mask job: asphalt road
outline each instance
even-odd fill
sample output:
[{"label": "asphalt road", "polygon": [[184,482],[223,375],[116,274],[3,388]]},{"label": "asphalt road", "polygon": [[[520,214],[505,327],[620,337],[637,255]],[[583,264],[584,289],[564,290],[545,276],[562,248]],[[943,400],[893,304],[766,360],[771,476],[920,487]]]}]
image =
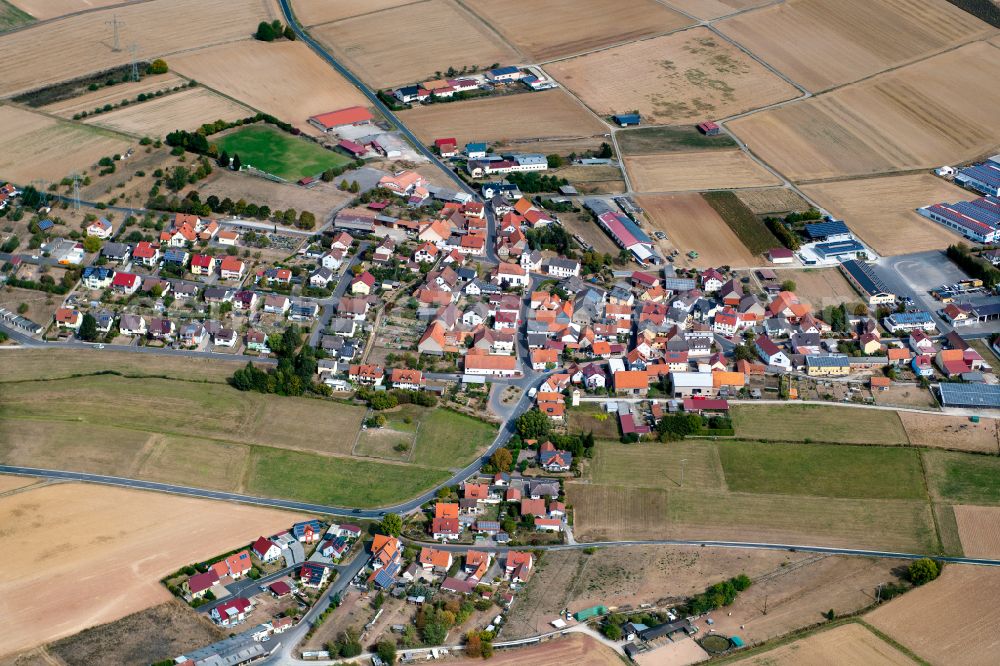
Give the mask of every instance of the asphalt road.
[{"label": "asphalt road", "polygon": [[368,240],[359,243],[357,250],[346,267],[330,298],[316,301],[322,305],[322,310],[319,321],[310,335],[309,343],[313,348],[318,346],[321,336],[328,326],[334,315],[336,307],[340,299],[345,293],[353,277],[351,269],[361,261],[361,257],[371,244]]}]

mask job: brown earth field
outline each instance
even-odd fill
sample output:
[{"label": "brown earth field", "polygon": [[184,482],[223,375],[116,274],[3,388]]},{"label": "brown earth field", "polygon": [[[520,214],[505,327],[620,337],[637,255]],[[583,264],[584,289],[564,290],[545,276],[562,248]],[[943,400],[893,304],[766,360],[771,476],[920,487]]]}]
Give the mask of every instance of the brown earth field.
[{"label": "brown earth field", "polygon": [[971,423],[967,417],[935,414],[919,414],[912,412],[899,411],[898,414],[910,443],[915,446],[938,448],[987,453],[1000,453],[1000,440],[998,440],[998,420],[985,418],[978,423]]},{"label": "brown earth field", "polygon": [[[0,306],[10,311],[16,312],[19,306],[23,303],[28,304],[28,310],[22,315],[44,327],[48,325],[53,319],[55,311],[61,306],[63,297],[39,291],[4,286],[0,291]],[[4,378],[8,375],[5,367]]]},{"label": "brown earth field", "polygon": [[321,23],[326,23],[363,14],[375,13],[382,10],[407,4],[420,3],[423,0],[338,0],[334,2],[327,0],[293,0],[291,4],[299,21],[304,25],[311,26]]},{"label": "brown earth field", "polygon": [[198,191],[203,200],[213,194],[222,199],[229,196],[234,202],[240,199],[261,204],[265,203],[275,210],[285,210],[290,207],[299,211],[308,210],[316,215],[318,225],[323,224],[332,210],[341,208],[349,202],[353,195],[338,190],[336,182],[327,183],[319,182],[307,189],[291,183],[279,183],[245,173],[238,173],[217,168],[206,178],[193,185],[188,189]]},{"label": "brown earth field", "polygon": [[770,0],[669,0],[664,3],[702,19],[712,19],[731,14],[736,12],[770,3]]},{"label": "brown earth field", "polygon": [[809,204],[791,189],[783,187],[777,188],[752,189],[737,190],[734,194],[756,215],[776,214],[785,214],[795,211],[804,211],[809,208]]},{"label": "brown earth field", "polygon": [[[0,96],[7,96],[112,67],[128,64],[129,54],[125,46],[134,42],[140,45],[139,58],[167,57],[177,52],[240,39],[249,39],[258,22],[279,17],[273,0],[250,0],[234,3],[230,0],[153,0],[70,16],[0,37]],[[123,51],[112,51],[112,30],[105,22],[112,20],[113,14],[125,25],[119,29]]]},{"label": "brown earth field", "polygon": [[500,4],[489,0],[465,0],[464,4],[491,25],[511,44],[535,62],[567,56],[676,30],[692,24],[691,19],[652,0],[634,0],[625,4],[614,0],[549,0],[545,2],[534,0],[508,0]]},{"label": "brown earth field", "polygon": [[101,157],[125,153],[129,146],[137,143],[133,138],[104,129],[62,120],[9,106],[0,106],[0,126],[5,127],[0,139],[0,178],[25,183],[38,179],[57,181],[76,170],[82,170],[98,161]]},{"label": "brown earth field", "polygon": [[8,0],[9,3],[21,9],[40,21],[55,18],[73,13],[102,7],[115,4],[119,4],[122,0]]},{"label": "brown earth field", "polygon": [[311,30],[312,35],[330,48],[345,65],[372,87],[382,88],[435,78],[435,72],[475,65],[486,67],[494,63],[508,64],[518,59],[516,53],[496,35],[467,11],[446,0],[429,0],[337,21]]},{"label": "brown earth field", "polygon": [[225,383],[235,370],[245,366],[245,360],[232,361],[209,359],[118,352],[108,349],[101,351],[85,349],[77,350],[55,349],[11,349],[3,351],[2,362],[4,371],[0,383],[61,378],[77,374],[91,374],[110,370],[131,376],[164,377],[218,383]]},{"label": "brown earth field", "polygon": [[847,302],[859,301],[859,296],[836,267],[827,269],[792,269],[775,271],[781,281],[790,280],[794,281],[796,286],[795,291],[798,296],[813,306],[814,310]]},{"label": "brown earth field", "polygon": [[572,186],[576,187],[581,194],[604,193],[622,193],[626,190],[621,170],[617,166],[603,165],[571,165],[550,171],[549,174],[560,178],[566,178]]},{"label": "brown earth field", "polygon": [[[979,41],[810,99],[753,114],[727,123],[728,128],[769,164],[794,181],[887,173],[902,170],[928,168],[965,161],[996,150],[998,139],[993,129],[1000,121],[1000,87],[982,86],[982,82],[1000,78],[1000,58],[996,57],[996,47]],[[976,89],[975,102],[967,93]]]},{"label": "brown earth field", "polygon": [[[496,651],[488,663],[495,666],[521,666],[525,664],[573,664],[577,666],[621,666],[622,661],[616,653],[592,637],[583,635],[573,635],[559,638],[528,647]],[[464,657],[447,663],[465,666],[484,663],[482,659]]]},{"label": "brown earth field", "polygon": [[868,666],[905,666],[915,663],[909,657],[877,636],[861,624],[850,622],[806,637],[765,652],[729,663],[740,666],[823,666],[831,664],[864,664]]},{"label": "brown earth field", "polygon": [[250,109],[205,88],[199,87],[167,95],[153,100],[135,104],[88,118],[87,123],[134,135],[163,138],[168,133],[179,129],[194,130],[203,124],[217,120],[232,121],[254,115]]},{"label": "brown earth field", "polygon": [[838,181],[802,186],[803,191],[838,218],[848,220],[852,230],[882,255],[896,255],[944,248],[962,238],[943,226],[918,214],[915,208],[942,202],[952,203],[974,199],[976,195],[928,173],[886,177]]},{"label": "brown earth field", "polygon": [[4,493],[38,483],[40,480],[33,477],[29,477],[8,475],[0,475],[0,493]]},{"label": "brown earth field", "polygon": [[263,534],[270,534],[299,519],[301,514],[85,484],[67,483],[47,486],[0,498],[0,523],[5,526],[4,539],[9,548],[5,564],[6,575],[0,582],[0,612],[6,619],[6,636],[0,652],[12,654],[170,600],[170,595],[158,579],[184,565],[239,546]]},{"label": "brown earth field", "polygon": [[367,106],[367,100],[358,90],[300,41],[268,43],[251,40],[220,45],[171,57],[170,65],[173,69],[253,108],[275,116],[311,134],[318,134],[319,130],[307,122],[310,116],[354,105]]},{"label": "brown earth field", "polygon": [[[611,239],[588,215],[567,213],[569,214],[560,214],[560,223],[572,234],[579,234],[584,240],[592,245],[598,252],[610,254],[614,256],[618,254],[620,248]],[[617,436],[617,425],[614,435]]]},{"label": "brown earth field", "polygon": [[[547,91],[448,103],[419,106],[411,110],[399,112],[399,117],[417,136],[424,144],[431,144],[437,138],[454,137],[460,145],[477,140],[503,143],[512,140],[532,138],[589,137],[603,134],[608,128],[564,91],[556,89]],[[533,151],[531,144],[527,144],[521,151]]]},{"label": "brown earth field", "polygon": [[863,0],[792,0],[720,21],[715,27],[794,81],[815,92],[854,81],[922,57],[995,33],[989,25],[944,0],[886,0],[882,2]]},{"label": "brown earth field", "polygon": [[1000,591],[1000,572],[997,568],[966,565],[947,565],[940,577],[934,581],[896,598],[868,614],[865,619],[873,626],[932,664],[972,666],[995,664],[997,644],[996,627],[1000,619],[1000,605],[995,603]]},{"label": "brown earth field", "polygon": [[69,119],[76,113],[83,111],[89,112],[106,104],[118,104],[124,99],[132,100],[140,94],[154,94],[158,91],[166,91],[183,84],[188,83],[186,79],[171,72],[164,75],[148,76],[137,82],[120,83],[110,87],[106,86],[94,91],[44,106],[41,110]]},{"label": "brown earth field", "polygon": [[651,227],[665,232],[673,245],[684,255],[691,250],[698,251],[699,257],[694,260],[683,259],[698,267],[726,265],[737,267],[754,265],[754,257],[725,222],[697,192],[668,195],[649,195],[637,197],[637,202],[645,211]]},{"label": "brown earth field", "polygon": [[725,189],[759,187],[781,184],[779,179],[739,150],[724,151],[720,150],[690,152],[674,152],[658,155],[645,155],[623,158],[630,176],[633,189],[638,192],[704,191],[714,189]]},{"label": "brown earth field", "polygon": [[704,28],[694,28],[673,34],[605,50],[548,65],[547,71],[574,92],[599,115],[609,115],[637,109],[648,124],[710,118],[717,119],[796,97],[797,90],[737,49]]},{"label": "brown earth field", "polygon": [[992,507],[961,505],[955,505],[953,508],[963,552],[967,557],[986,558],[1000,558],[1000,507]]},{"label": "brown earth field", "polygon": [[806,555],[776,551],[650,546],[604,548],[589,554],[581,550],[546,552],[512,609],[504,634],[513,639],[544,633],[563,608],[573,612],[598,604],[624,609],[637,608],[643,603],[664,604],[678,602],[726,577],[744,573],[753,578],[771,574],[790,564],[800,563]]}]

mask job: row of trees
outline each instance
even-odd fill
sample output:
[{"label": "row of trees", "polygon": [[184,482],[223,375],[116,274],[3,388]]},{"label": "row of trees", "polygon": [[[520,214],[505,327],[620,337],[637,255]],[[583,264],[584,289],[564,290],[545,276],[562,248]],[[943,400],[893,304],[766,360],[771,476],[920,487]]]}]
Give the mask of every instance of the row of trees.
[{"label": "row of trees", "polygon": [[269,336],[268,345],[279,359],[277,367],[266,371],[255,366],[250,362],[243,368],[236,371],[228,382],[237,390],[292,396],[303,395],[312,385],[312,380],[317,368],[314,350],[309,345],[305,345],[296,353],[301,341],[301,333],[296,325],[285,329],[283,333]]},{"label": "row of trees", "polygon": [[518,187],[523,193],[553,192],[558,190],[560,186],[569,184],[567,179],[558,177],[553,175],[542,175],[538,172],[526,172],[522,173],[516,172],[507,174],[507,180]]},{"label": "row of trees", "polygon": [[986,287],[991,289],[1000,283],[1000,271],[989,262],[972,254],[968,246],[964,243],[958,243],[947,247],[947,256],[966,273],[972,277],[981,279]]}]

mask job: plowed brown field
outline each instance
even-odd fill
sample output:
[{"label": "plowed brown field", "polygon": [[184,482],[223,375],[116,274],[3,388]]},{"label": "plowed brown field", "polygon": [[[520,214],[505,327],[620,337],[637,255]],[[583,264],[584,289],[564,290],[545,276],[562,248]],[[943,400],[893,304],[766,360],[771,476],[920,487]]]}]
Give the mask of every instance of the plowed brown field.
[{"label": "plowed brown field", "polygon": [[645,155],[623,158],[630,176],[633,190],[640,192],[663,192],[693,190],[697,191],[768,186],[780,184],[780,180],[740,150],[714,151],[674,152],[657,155]]}]

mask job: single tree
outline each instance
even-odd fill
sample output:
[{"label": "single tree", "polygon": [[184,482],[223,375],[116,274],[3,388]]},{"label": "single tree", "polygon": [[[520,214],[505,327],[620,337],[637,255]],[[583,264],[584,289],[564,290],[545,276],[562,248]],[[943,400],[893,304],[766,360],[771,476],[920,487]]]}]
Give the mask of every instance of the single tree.
[{"label": "single tree", "polygon": [[167,63],[162,59],[155,59],[150,65],[149,69],[149,73],[155,75],[168,73],[169,69]]},{"label": "single tree", "polygon": [[276,37],[274,29],[270,23],[266,22],[261,22],[258,27],[254,37],[258,40],[268,42],[274,41]]},{"label": "single tree", "polygon": [[96,340],[98,336],[97,323],[95,317],[89,313],[84,313],[79,332],[79,337],[83,340],[90,342],[92,342]]},{"label": "single tree", "polygon": [[505,472],[509,470],[513,461],[511,452],[506,448],[500,448],[492,455],[490,461],[498,472]]},{"label": "single tree", "polygon": [[285,26],[283,33],[283,35],[287,40],[293,41],[296,39],[296,35],[293,29],[289,26]]},{"label": "single tree", "polygon": [[794,281],[789,279],[790,280],[784,280],[781,284],[781,290],[786,291],[794,292],[796,289],[796,284]]},{"label": "single tree", "polygon": [[85,251],[92,254],[100,251],[102,244],[100,238],[93,236],[87,236],[82,243]]},{"label": "single tree", "polygon": [[389,666],[395,665],[396,655],[396,646],[393,640],[385,639],[377,643],[376,652],[383,662]]},{"label": "single tree", "polygon": [[398,537],[402,530],[402,520],[400,516],[394,513],[387,513],[379,523],[379,528],[380,532],[391,536]]},{"label": "single tree", "polygon": [[939,564],[936,561],[929,558],[921,558],[911,563],[908,568],[907,573],[908,579],[915,585],[920,586],[937,578],[940,572]]},{"label": "single tree", "polygon": [[[235,171],[240,171],[242,164],[237,152],[233,157],[231,163],[231,169]],[[244,206],[245,208],[245,203]]]},{"label": "single tree", "polygon": [[610,144],[604,141],[601,145],[598,155],[599,158],[610,159],[613,155],[612,148]]},{"label": "single tree", "polygon": [[220,167],[227,168],[230,166],[230,158],[227,151],[223,150],[219,156],[217,162]]}]

